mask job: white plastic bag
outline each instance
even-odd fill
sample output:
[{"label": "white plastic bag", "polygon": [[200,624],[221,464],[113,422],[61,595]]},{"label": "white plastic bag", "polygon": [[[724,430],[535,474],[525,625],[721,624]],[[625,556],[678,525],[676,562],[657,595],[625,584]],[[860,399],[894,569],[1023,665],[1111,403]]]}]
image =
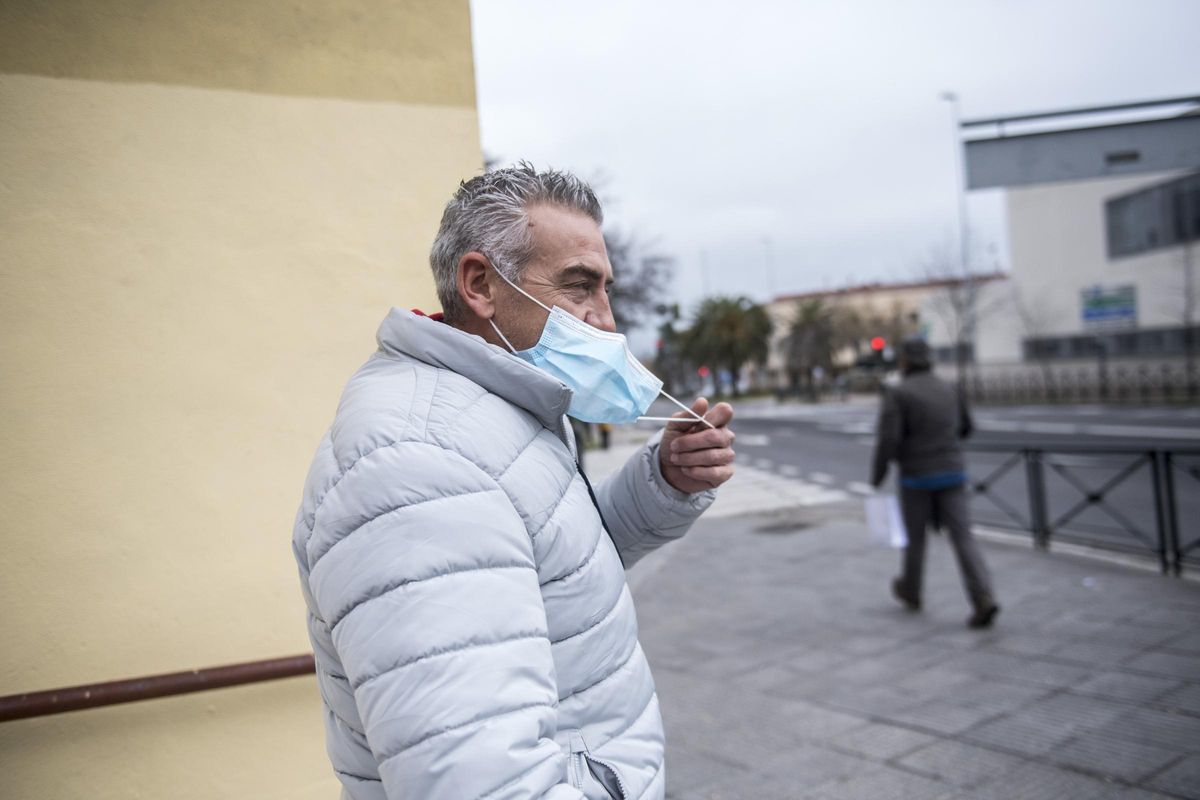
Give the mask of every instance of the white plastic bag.
[{"label": "white plastic bag", "polygon": [[865,498],[865,514],[872,542],[900,549],[907,547],[907,535],[896,496],[888,494],[876,494]]}]

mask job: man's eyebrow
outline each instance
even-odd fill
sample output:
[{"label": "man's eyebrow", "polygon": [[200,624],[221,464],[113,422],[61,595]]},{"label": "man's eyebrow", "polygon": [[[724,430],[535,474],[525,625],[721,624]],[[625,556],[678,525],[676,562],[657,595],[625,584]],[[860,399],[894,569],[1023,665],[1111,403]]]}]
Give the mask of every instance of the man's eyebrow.
[{"label": "man's eyebrow", "polygon": [[564,281],[577,277],[585,277],[597,282],[603,282],[607,285],[613,284],[612,278],[606,279],[603,272],[600,269],[582,264],[576,264],[565,268],[560,274]]}]

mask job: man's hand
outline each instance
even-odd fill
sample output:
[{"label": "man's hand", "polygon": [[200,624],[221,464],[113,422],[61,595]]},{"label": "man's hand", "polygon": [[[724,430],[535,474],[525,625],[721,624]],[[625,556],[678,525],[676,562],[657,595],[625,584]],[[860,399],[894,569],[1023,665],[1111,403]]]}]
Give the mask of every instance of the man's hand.
[{"label": "man's hand", "polygon": [[733,417],[733,409],[728,403],[719,403],[710,410],[707,399],[700,397],[693,403],[692,410],[707,420],[714,428],[709,427],[682,410],[672,416],[680,419],[681,423],[669,423],[662,437],[659,451],[662,474],[669,484],[681,492],[690,494],[718,487],[733,475],[732,463],[735,456],[732,446],[735,434],[727,428]]}]

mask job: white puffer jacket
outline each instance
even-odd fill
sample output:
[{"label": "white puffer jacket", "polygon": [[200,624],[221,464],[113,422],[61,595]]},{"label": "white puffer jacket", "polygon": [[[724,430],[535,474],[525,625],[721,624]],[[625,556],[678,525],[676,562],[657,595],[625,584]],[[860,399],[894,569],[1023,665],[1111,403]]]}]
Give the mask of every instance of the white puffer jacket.
[{"label": "white puffer jacket", "polygon": [[664,483],[654,440],[594,492],[600,513],[575,465],[574,442],[564,415],[572,395],[565,385],[497,347],[433,319],[393,309],[378,330],[379,349],[351,379],[310,470],[293,537],[325,711],[328,751],[347,798],[494,799],[663,798],[663,733],[652,677],[637,639],[637,622],[623,569],[652,549],[681,535],[712,499],[712,493],[686,496]]}]

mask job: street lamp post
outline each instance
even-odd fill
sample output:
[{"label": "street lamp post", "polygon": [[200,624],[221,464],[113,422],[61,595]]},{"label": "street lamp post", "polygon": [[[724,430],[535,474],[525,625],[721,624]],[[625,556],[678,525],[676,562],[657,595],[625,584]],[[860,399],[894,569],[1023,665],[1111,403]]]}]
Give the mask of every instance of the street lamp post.
[{"label": "street lamp post", "polygon": [[965,374],[968,357],[964,346],[974,339],[975,287],[970,283],[969,250],[963,155],[960,139],[961,121],[958,95],[951,91],[943,91],[939,98],[950,104],[952,127],[952,140],[955,151],[956,191],[958,233],[960,257],[959,278],[963,284],[960,288],[964,291],[967,306],[963,311],[965,319],[961,320],[954,344],[957,379],[960,387],[965,387]]},{"label": "street lamp post", "polygon": [[957,94],[948,90],[939,95],[941,99],[949,103],[951,111],[953,145],[955,149],[956,191],[958,232],[960,255],[960,267],[964,275],[968,272],[968,242],[964,171],[962,149],[960,141],[960,133],[961,127],[959,102]]}]

